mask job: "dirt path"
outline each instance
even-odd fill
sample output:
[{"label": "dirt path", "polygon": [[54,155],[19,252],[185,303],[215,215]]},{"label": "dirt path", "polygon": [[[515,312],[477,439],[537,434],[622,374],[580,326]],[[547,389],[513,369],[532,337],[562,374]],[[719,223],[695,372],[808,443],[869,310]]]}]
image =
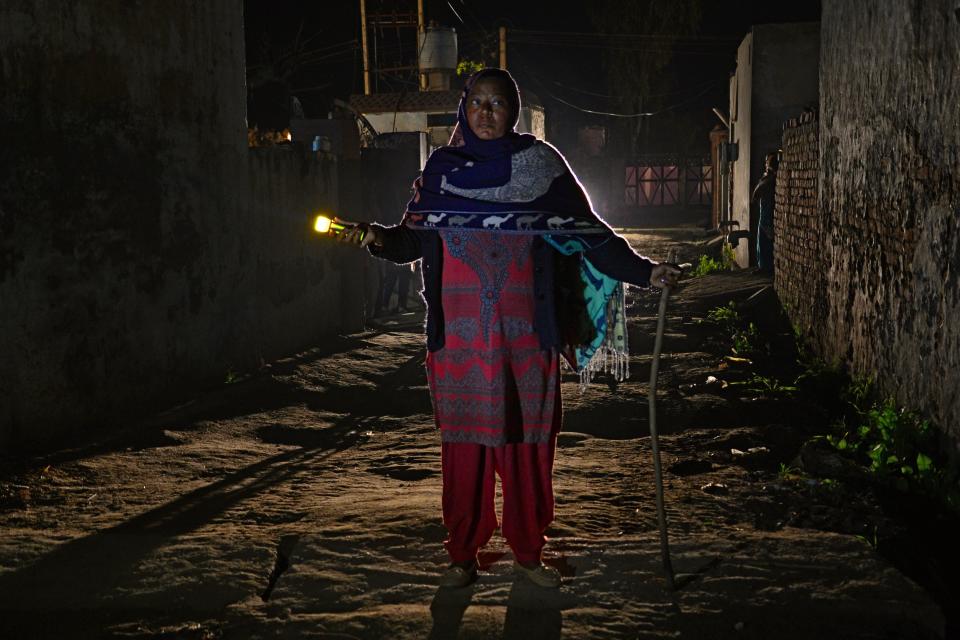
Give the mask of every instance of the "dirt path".
[{"label": "dirt path", "polygon": [[[0,638],[682,638],[942,638],[944,615],[925,592],[883,560],[858,534],[877,512],[868,501],[831,500],[817,484],[791,482],[776,471],[780,462],[794,456],[817,412],[789,400],[754,399],[704,391],[704,378],[722,371],[728,350],[711,324],[696,321],[727,299],[746,299],[770,283],[754,275],[737,273],[698,279],[681,288],[671,303],[660,386],[667,505],[674,564],[683,587],[671,593],[662,581],[650,462],[646,397],[656,296],[633,292],[631,380],[618,385],[595,384],[581,395],[572,374],[564,378],[565,420],[556,467],[557,518],[548,533],[547,560],[566,576],[560,591],[545,591],[513,580],[509,550],[499,536],[483,551],[481,579],[471,588],[450,592],[436,588],[437,572],[446,563],[440,519],[439,448],[423,371],[423,342],[417,316],[396,317],[380,330],[342,338],[334,344],[275,363],[262,373],[208,394],[96,445],[59,454],[0,476]],[[633,244],[657,257],[676,245],[680,261],[698,256],[705,238],[694,230],[631,235]]]}]

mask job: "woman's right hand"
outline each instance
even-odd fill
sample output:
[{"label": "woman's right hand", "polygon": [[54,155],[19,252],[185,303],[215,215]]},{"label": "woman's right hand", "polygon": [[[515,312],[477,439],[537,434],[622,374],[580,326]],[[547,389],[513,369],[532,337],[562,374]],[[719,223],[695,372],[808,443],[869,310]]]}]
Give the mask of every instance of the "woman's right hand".
[{"label": "woman's right hand", "polygon": [[682,271],[677,265],[670,263],[665,262],[656,264],[652,268],[650,278],[650,285],[659,288],[676,286]]},{"label": "woman's right hand", "polygon": [[376,227],[363,223],[358,223],[345,220],[335,217],[334,221],[349,227],[335,236],[338,242],[358,245],[362,248],[366,248],[370,244],[382,245],[380,234]]}]

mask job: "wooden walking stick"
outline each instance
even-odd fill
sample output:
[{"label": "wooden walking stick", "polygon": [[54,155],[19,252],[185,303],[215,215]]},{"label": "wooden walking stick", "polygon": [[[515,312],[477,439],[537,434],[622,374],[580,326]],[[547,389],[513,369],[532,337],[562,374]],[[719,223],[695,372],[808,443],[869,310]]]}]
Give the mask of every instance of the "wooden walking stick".
[{"label": "wooden walking stick", "polygon": [[663,334],[664,330],[667,301],[670,290],[669,285],[665,283],[662,289],[659,306],[657,326],[651,367],[648,404],[649,410],[649,424],[655,475],[656,493],[656,503],[663,565],[669,590],[675,589],[674,575],[670,557],[666,517],[663,498],[663,481],[656,422],[656,388]]}]

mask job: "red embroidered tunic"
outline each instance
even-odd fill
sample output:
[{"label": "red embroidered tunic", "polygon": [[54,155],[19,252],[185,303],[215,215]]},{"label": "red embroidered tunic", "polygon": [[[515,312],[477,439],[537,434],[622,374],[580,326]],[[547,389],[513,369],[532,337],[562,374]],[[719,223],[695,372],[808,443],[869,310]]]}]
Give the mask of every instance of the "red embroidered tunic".
[{"label": "red embroidered tunic", "polygon": [[511,443],[546,443],[560,428],[561,418],[558,356],[556,352],[542,350],[533,326],[535,305],[533,279],[532,236],[504,234],[490,231],[462,231],[446,229],[439,231],[443,246],[443,264],[441,301],[445,326],[445,347],[427,355],[426,366],[436,420],[443,442],[472,443],[495,446]]}]

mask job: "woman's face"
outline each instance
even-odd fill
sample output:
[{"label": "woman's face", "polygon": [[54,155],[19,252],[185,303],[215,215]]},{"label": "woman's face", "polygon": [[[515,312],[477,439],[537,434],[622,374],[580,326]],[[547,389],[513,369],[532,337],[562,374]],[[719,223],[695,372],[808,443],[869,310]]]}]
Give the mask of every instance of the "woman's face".
[{"label": "woman's face", "polygon": [[492,140],[504,136],[512,123],[513,113],[513,108],[509,100],[512,91],[506,87],[504,81],[494,78],[479,80],[467,96],[466,117],[470,128],[477,137],[484,140]]}]

